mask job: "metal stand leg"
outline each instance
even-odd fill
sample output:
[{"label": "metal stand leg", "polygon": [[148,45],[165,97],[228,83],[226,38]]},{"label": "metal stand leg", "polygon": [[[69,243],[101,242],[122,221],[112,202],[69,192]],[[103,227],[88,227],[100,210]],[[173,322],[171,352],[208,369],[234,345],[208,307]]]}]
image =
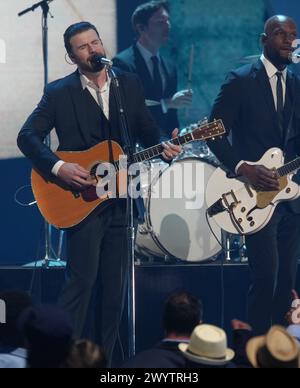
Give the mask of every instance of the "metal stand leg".
[{"label": "metal stand leg", "polygon": [[229,263],[230,261],[231,263],[231,243],[230,234],[224,231],[225,245],[225,262]]},{"label": "metal stand leg", "polygon": [[240,259],[241,263],[248,263],[247,249],[246,244],[246,240],[245,236],[241,236],[241,240],[240,255]]},{"label": "metal stand leg", "polygon": [[[22,16],[40,7],[42,10],[43,15],[42,24],[42,48],[43,52],[44,74],[44,86],[48,85],[48,15],[50,14],[50,10],[49,3],[54,0],[44,0],[38,2],[34,4],[30,7],[20,12],[17,16]],[[44,226],[45,249],[44,256],[42,260],[42,266],[48,268],[51,261],[57,262],[60,261],[60,254],[55,254],[52,244],[52,226],[45,221]],[[45,140],[45,144],[51,149],[51,138],[49,134]]]}]

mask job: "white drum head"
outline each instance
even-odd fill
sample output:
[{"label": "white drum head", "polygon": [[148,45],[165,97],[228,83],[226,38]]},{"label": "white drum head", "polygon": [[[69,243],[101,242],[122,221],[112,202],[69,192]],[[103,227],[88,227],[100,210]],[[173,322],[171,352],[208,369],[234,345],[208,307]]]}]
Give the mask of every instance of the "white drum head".
[{"label": "white drum head", "polygon": [[[156,242],[166,254],[185,261],[198,262],[208,260],[220,252],[221,248],[210,230],[206,220],[206,211],[207,207],[205,199],[205,192],[207,183],[215,168],[203,160],[190,158],[192,159],[179,160],[161,174],[161,176],[154,181],[151,187],[151,195],[148,202],[148,211],[149,223],[152,228],[152,233]],[[220,241],[221,239],[221,229],[211,220],[213,229]]]}]

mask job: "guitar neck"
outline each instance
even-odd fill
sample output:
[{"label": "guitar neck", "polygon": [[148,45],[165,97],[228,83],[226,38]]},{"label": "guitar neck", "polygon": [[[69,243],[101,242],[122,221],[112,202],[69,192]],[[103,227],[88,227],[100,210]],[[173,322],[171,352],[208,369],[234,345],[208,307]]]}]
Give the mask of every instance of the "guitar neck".
[{"label": "guitar neck", "polygon": [[[162,144],[160,144],[144,150],[134,155],[134,161],[138,163],[150,160],[163,154],[164,150],[165,150]],[[194,139],[193,133],[189,133],[187,134],[168,141],[174,145],[183,145],[191,142],[195,140]]]},{"label": "guitar neck", "polygon": [[290,174],[295,172],[300,169],[300,158],[298,158],[286,164],[277,170],[278,173],[280,177],[282,177]]}]

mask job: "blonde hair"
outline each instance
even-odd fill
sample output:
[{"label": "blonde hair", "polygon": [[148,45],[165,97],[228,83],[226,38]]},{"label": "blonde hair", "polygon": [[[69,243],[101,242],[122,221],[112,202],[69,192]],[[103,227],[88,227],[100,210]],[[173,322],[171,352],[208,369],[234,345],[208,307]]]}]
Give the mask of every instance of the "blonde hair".
[{"label": "blonde hair", "polygon": [[106,359],[105,354],[102,348],[90,341],[86,340],[79,340],[74,342],[68,357],[63,366],[63,368],[82,369],[89,369],[106,368]]}]

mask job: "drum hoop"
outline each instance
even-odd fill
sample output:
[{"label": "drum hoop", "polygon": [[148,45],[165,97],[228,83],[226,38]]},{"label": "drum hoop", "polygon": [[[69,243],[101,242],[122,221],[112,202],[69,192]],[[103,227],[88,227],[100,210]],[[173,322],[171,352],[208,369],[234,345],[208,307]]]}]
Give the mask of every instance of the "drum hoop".
[{"label": "drum hoop", "polygon": [[167,250],[158,239],[153,229],[153,225],[152,223],[150,210],[151,206],[151,200],[152,186],[157,183],[163,174],[165,172],[171,167],[177,163],[190,160],[191,161],[201,161],[206,163],[212,166],[212,167],[216,167],[216,166],[208,161],[204,158],[196,157],[190,157],[182,159],[178,159],[161,171],[160,172],[153,180],[150,185],[148,191],[148,196],[146,200],[146,207],[145,205],[146,210],[147,210],[145,219],[149,232],[150,235],[153,240],[162,251],[164,253],[169,257],[172,258],[177,258]]}]

